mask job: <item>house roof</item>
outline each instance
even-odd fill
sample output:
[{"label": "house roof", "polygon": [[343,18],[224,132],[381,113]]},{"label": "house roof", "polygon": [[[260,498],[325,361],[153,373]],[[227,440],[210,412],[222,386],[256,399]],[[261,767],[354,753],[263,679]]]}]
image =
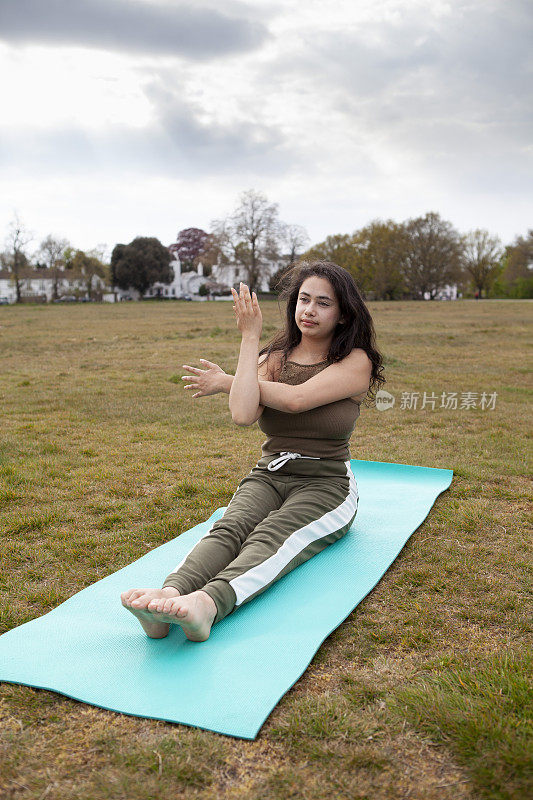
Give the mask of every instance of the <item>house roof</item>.
[{"label": "house roof", "polygon": [[[19,279],[52,279],[52,277],[47,269],[39,270],[30,268],[27,268],[19,270]],[[9,270],[3,269],[0,272],[0,279],[14,280],[15,276],[13,272]]]},{"label": "house roof", "polygon": [[[54,280],[54,276],[53,272],[47,269],[42,269],[40,270],[29,268],[19,270],[19,279],[24,280],[30,279],[39,280]],[[79,280],[84,279],[84,276],[79,273],[72,270],[60,270],[57,274],[58,279],[71,280]],[[4,269],[0,269],[0,279],[14,280],[15,276],[12,271]]]}]

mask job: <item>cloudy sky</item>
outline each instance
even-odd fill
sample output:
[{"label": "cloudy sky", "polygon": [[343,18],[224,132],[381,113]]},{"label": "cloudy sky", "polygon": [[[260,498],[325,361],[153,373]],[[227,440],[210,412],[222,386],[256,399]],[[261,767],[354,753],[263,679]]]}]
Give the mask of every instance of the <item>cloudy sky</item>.
[{"label": "cloudy sky", "polygon": [[484,227],[508,242],[533,225],[532,76],[533,6],[530,0],[232,0],[210,0],[0,0],[0,243],[15,212],[35,235],[33,247],[50,232],[82,248],[126,242],[138,235],[156,236],[169,245],[183,227],[204,227],[232,211],[242,191],[255,188],[279,205],[281,220],[305,226],[313,243],[330,234],[351,232],[376,218],[402,220],[436,210],[461,231]]}]

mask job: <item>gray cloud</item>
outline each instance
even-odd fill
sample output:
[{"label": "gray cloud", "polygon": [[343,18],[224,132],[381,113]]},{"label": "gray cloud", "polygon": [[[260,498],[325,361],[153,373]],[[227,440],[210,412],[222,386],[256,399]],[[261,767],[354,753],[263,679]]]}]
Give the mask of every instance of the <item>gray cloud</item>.
[{"label": "gray cloud", "polygon": [[201,169],[219,172],[231,171],[236,165],[245,166],[260,170],[285,169],[288,165],[289,148],[280,131],[274,127],[248,119],[227,123],[220,123],[216,119],[206,123],[201,118],[209,109],[198,107],[184,100],[181,87],[175,78],[170,82],[163,73],[145,84],[144,92],[152,104],[156,120],[154,128],[167,153],[185,154],[199,164]]},{"label": "gray cloud", "polygon": [[[406,100],[410,103],[409,113],[418,108],[417,117],[440,114],[473,122],[493,122],[496,114],[506,120],[531,119],[531,105],[524,101],[532,95],[531,68],[531,41],[533,30],[533,18],[524,14],[522,4],[487,3],[476,7],[470,4],[462,14],[425,22],[407,17],[396,25],[380,25],[380,44],[370,47],[362,39],[348,37],[336,45],[336,56],[333,74],[339,79],[339,68],[343,74],[343,85],[355,98],[370,91],[379,99],[386,99],[401,111]],[[332,41],[324,43],[326,50]]]},{"label": "gray cloud", "polygon": [[182,178],[223,175],[257,176],[285,174],[300,163],[300,158],[293,145],[288,143],[277,129],[255,122],[247,121],[222,124],[215,120],[208,123],[200,119],[200,110],[187,103],[182,97],[178,87],[171,91],[162,87],[156,79],[145,89],[154,106],[155,120],[143,129],[115,125],[102,132],[89,131],[76,127],[49,129],[45,131],[19,130],[0,131],[0,167],[8,174],[31,172],[41,176],[82,174],[99,170],[114,178],[122,172]]},{"label": "gray cloud", "polygon": [[31,43],[57,45],[75,45],[136,53],[185,56],[194,60],[205,60],[227,54],[252,50],[259,47],[268,38],[268,32],[264,25],[255,18],[256,14],[243,3],[233,4],[233,15],[209,6],[183,5],[124,0],[11,0],[0,0],[0,39],[12,43]]},{"label": "gray cloud", "polygon": [[[441,14],[426,0],[379,22],[349,25],[335,31],[312,15],[299,17],[256,58],[246,58],[246,75],[239,59],[217,65],[216,85],[202,86],[212,73],[165,59],[138,62],[136,75],[152,108],[152,121],[144,128],[109,123],[103,115],[98,121],[102,129],[84,128],[82,124],[46,129],[9,127],[7,114],[0,135],[1,173],[16,186],[18,178],[36,177],[45,188],[49,177],[64,179],[65,191],[75,209],[87,175],[99,177],[104,195],[113,203],[117,186],[120,205],[125,185],[148,186],[147,192],[159,192],[157,176],[183,180],[194,198],[197,178],[213,177],[212,186],[246,187],[266,180],[287,188],[284,203],[293,203],[299,215],[303,206],[316,221],[317,239],[335,230],[349,230],[375,216],[406,218],[433,208],[449,215],[457,225],[482,226],[486,214],[495,228],[511,232],[526,223],[533,172],[530,147],[532,122],[531,27],[530,1],[451,0],[449,13]],[[264,42],[266,16],[286,13],[268,2],[251,6],[233,0],[217,9],[216,0],[201,0],[202,6],[138,2],[73,0],[71,6],[58,1],[0,0],[0,40],[114,48],[132,52],[183,55],[206,61],[210,56],[247,50]],[[161,196],[145,198],[153,208],[184,204],[162,180]],[[185,17],[198,23],[191,39],[184,40]]]},{"label": "gray cloud", "polygon": [[530,146],[533,126],[533,84],[531,48],[533,22],[529,2],[480,1],[454,4],[453,13],[446,16],[405,12],[393,22],[385,21],[346,32],[315,31],[305,39],[305,46],[280,59],[269,68],[269,77],[278,83],[311,87],[318,107],[323,106],[325,119],[332,108],[346,117],[354,144],[377,143],[412,165],[413,170],[469,190],[529,192],[533,169]]}]

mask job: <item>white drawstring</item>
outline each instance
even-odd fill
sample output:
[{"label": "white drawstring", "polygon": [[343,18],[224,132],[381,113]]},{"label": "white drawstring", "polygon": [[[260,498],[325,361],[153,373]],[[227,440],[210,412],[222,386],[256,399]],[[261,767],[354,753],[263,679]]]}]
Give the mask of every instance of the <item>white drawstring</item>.
[{"label": "white drawstring", "polygon": [[283,451],[280,453],[280,457],[273,460],[268,464],[267,469],[270,471],[276,471],[289,461],[295,459],[300,458],[304,458],[316,460],[320,460],[320,457],[312,457],[304,456],[295,452]]}]

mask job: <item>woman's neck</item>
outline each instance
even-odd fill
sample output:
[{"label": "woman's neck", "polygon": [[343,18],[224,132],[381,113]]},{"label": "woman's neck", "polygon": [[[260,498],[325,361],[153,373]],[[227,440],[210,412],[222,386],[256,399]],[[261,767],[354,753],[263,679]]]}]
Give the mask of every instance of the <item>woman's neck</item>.
[{"label": "woman's neck", "polygon": [[309,349],[302,340],[291,352],[291,358],[296,356],[306,363],[318,363],[327,359],[329,352],[330,341],[326,346],[319,350],[315,349]]}]

